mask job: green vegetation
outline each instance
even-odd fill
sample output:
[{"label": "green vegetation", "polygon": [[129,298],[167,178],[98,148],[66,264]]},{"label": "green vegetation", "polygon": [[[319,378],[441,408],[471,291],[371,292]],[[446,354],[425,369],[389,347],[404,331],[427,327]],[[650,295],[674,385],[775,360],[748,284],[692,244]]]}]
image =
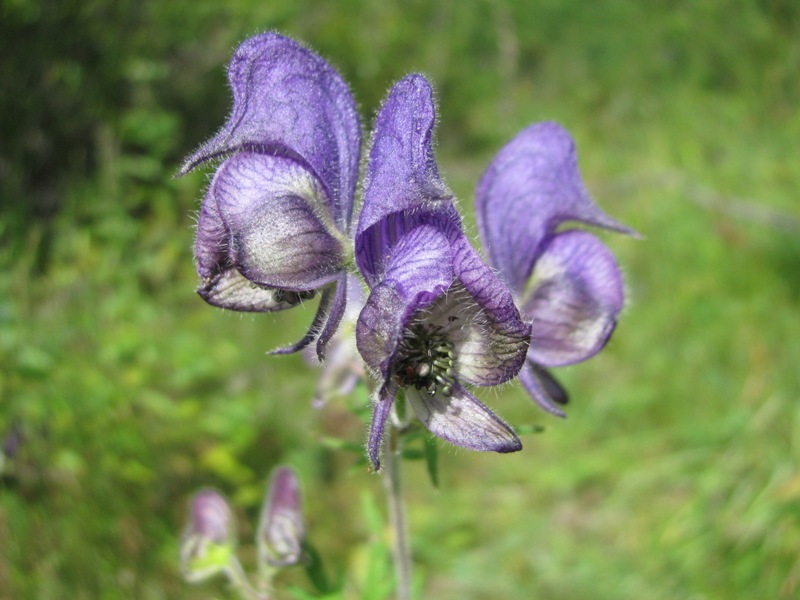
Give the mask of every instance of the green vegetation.
[{"label": "green vegetation", "polygon": [[[193,294],[192,225],[206,175],[171,179],[182,157],[223,123],[229,103],[223,70],[236,43],[259,30],[276,29],[305,41],[336,65],[351,83],[367,124],[393,80],[420,69],[436,84],[440,103],[439,159],[446,178],[469,212],[473,188],[491,155],[519,129],[535,120],[558,119],[576,136],[586,183],[605,210],[646,235],[644,242],[601,233],[625,267],[631,302],[609,347],[595,360],[558,372],[574,398],[566,422],[539,413],[515,384],[486,395],[488,402],[515,425],[545,424],[545,433],[523,436],[524,452],[507,456],[468,454],[439,444],[441,489],[431,488],[423,460],[408,467],[408,493],[420,598],[617,600],[796,598],[800,592],[800,215],[796,195],[800,185],[800,4],[790,0],[677,0],[670,3],[482,0],[314,2],[310,0],[208,2],[4,0],[0,10],[0,437],[20,430],[24,441],[0,471],[0,599],[161,599],[228,597],[225,587],[191,587],[178,577],[177,547],[189,495],[201,486],[216,486],[233,500],[244,540],[251,539],[266,476],[276,463],[292,464],[304,482],[310,535],[334,580],[345,576],[349,598],[389,577],[381,535],[382,488],[357,454],[333,448],[329,437],[362,442],[364,426],[353,412],[364,396],[313,410],[314,382],[302,357],[265,357],[265,351],[298,338],[313,315],[311,308],[270,316],[243,316],[210,308]],[[301,570],[284,576],[285,584],[311,590]]]}]

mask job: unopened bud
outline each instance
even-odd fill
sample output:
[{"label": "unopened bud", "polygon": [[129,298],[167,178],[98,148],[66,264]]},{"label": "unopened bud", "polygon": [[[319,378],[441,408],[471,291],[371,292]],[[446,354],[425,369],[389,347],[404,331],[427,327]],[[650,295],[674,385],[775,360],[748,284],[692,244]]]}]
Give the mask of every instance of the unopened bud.
[{"label": "unopened bud", "polygon": [[302,550],[305,533],[303,521],[301,492],[296,474],[291,468],[281,467],[273,472],[268,488],[267,497],[262,509],[257,535],[259,560],[275,567],[283,567],[298,564],[303,558]]},{"label": "unopened bud", "polygon": [[236,544],[234,516],[229,504],[221,494],[211,489],[205,489],[195,494],[191,503],[189,521],[183,535],[181,546],[181,566],[183,575],[189,582],[198,582],[228,569]]}]

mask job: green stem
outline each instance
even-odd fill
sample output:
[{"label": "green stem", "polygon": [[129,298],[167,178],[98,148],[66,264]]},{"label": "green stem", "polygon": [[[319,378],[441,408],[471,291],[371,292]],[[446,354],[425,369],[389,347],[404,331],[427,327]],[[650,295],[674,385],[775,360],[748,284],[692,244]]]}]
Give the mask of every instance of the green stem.
[{"label": "green stem", "polygon": [[241,595],[246,600],[270,600],[270,595],[265,591],[260,591],[254,588],[250,582],[243,568],[237,559],[233,557],[229,565],[227,572],[230,581],[233,587],[237,589]]},{"label": "green stem", "polygon": [[393,533],[393,551],[397,585],[396,592],[396,600],[409,600],[410,596],[412,564],[407,526],[405,506],[402,495],[402,449],[403,443],[402,436],[391,421],[386,432],[386,450],[383,463],[382,475],[387,494],[389,515]]}]

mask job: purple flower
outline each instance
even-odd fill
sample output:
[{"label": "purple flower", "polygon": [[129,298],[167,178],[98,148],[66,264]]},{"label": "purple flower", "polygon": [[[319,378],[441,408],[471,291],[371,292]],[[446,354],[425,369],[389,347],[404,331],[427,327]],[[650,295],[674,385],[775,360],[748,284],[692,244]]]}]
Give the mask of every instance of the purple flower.
[{"label": "purple flower", "polygon": [[520,133],[498,153],[479,183],[476,196],[477,220],[480,234],[489,262],[498,269],[517,300],[525,316],[533,321],[532,337],[526,363],[519,376],[527,391],[542,408],[556,415],[565,416],[557,405],[567,403],[567,394],[546,368],[585,361],[604,347],[614,329],[624,301],[622,276],[613,255],[600,240],[588,232],[577,229],[558,230],[563,223],[574,221],[632,235],[636,233],[605,214],[596,206],[586,191],[580,177],[574,143],[569,133],[557,124],[545,122],[531,126]]},{"label": "purple flower", "polygon": [[237,49],[227,74],[233,94],[233,110],[223,129],[184,161],[181,175],[210,160],[224,158],[212,180],[199,215],[195,252],[201,283],[198,293],[210,304],[234,310],[264,312],[290,308],[322,291],[320,306],[307,335],[299,342],[279,352],[296,352],[317,337],[319,354],[337,326],[346,304],[345,264],[349,245],[348,239],[359,166],[361,136],[359,119],[349,89],[335,70],[319,56],[289,38],[269,33],[250,38]]},{"label": "purple flower", "polygon": [[462,230],[451,192],[440,179],[431,146],[435,115],[431,88],[422,75],[410,75],[393,87],[378,116],[368,162],[363,206],[355,238],[356,262],[371,291],[357,323],[357,346],[365,362],[382,382],[374,400],[374,410],[367,451],[377,471],[383,430],[397,392],[402,389],[415,414],[432,433],[454,444],[474,450],[509,452],[522,448],[513,430],[465,389],[464,384],[483,386],[497,385],[515,376],[524,362],[530,337],[530,326],[522,321],[508,289],[472,248]]}]

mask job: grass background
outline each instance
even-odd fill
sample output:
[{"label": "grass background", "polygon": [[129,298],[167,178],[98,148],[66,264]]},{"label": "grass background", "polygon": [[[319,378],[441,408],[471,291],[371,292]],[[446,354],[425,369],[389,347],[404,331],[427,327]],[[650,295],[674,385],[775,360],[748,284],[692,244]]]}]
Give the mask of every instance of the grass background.
[{"label": "grass background", "polygon": [[[432,489],[421,464],[410,464],[406,478],[420,598],[672,599],[795,598],[800,592],[800,214],[796,199],[800,183],[800,5],[790,0],[677,0],[662,3],[474,0],[209,2],[2,0],[0,20],[0,435],[24,439],[0,472],[0,599],[229,598],[225,585],[190,587],[177,574],[177,546],[188,498],[199,486],[215,486],[230,496],[239,517],[245,561],[265,479],[274,464],[291,464],[304,481],[310,535],[332,572],[347,578],[346,597],[380,597],[368,583],[385,549],[380,524],[369,526],[364,512],[383,511],[380,483],[354,455],[320,443],[329,435],[361,443],[365,427],[352,411],[364,398],[311,409],[315,380],[301,357],[265,357],[264,351],[299,337],[312,309],[265,316],[238,315],[209,308],[193,294],[192,225],[207,174],[171,179],[182,157],[222,125],[230,103],[223,69],[239,40],[271,28],[304,40],[330,60],[351,83],[367,127],[391,83],[411,70],[426,72],[439,92],[439,164],[470,222],[473,188],[493,153],[525,124],[546,119],[560,120],[575,136],[587,185],[606,211],[645,234],[644,242],[600,233],[624,265],[630,301],[609,347],[591,362],[557,371],[574,398],[566,422],[538,413],[515,384],[481,396],[513,424],[545,424],[545,433],[525,436],[523,452],[508,456],[470,454],[441,446],[442,489]],[[308,588],[302,573],[288,572],[286,582]]]}]

